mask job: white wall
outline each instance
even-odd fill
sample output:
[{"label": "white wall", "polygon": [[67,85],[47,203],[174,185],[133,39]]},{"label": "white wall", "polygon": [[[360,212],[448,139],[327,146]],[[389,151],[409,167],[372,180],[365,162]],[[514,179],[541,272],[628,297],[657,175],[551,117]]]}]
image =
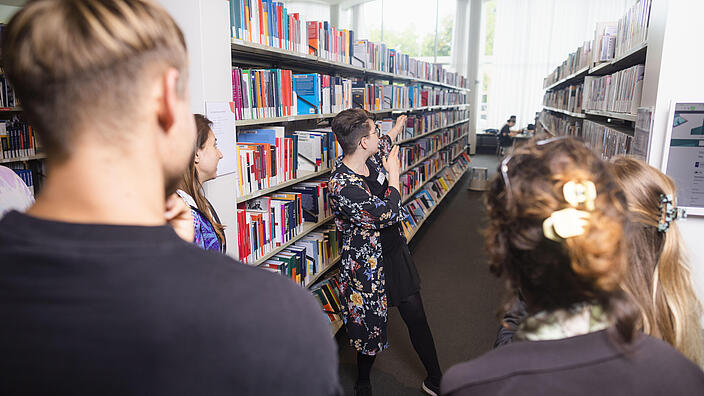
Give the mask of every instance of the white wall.
[{"label": "white wall", "polygon": [[[641,106],[654,106],[653,121],[653,134],[651,138],[650,164],[659,168],[662,159],[670,102],[676,98],[699,98],[704,101],[704,53],[701,42],[701,17],[704,13],[704,1],[694,0],[652,0],[645,77],[645,81]],[[687,246],[693,273],[693,278],[700,300],[704,302],[704,252],[699,245],[704,241],[704,217],[693,216],[679,223]]]}]

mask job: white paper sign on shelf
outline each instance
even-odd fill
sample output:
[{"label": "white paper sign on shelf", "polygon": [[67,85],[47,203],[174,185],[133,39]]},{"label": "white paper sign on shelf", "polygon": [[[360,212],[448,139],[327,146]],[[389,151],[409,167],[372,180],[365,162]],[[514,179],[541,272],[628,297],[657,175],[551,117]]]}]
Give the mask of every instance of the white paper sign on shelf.
[{"label": "white paper sign on shelf", "polygon": [[650,137],[652,134],[652,115],[653,109],[649,107],[642,107],[637,109],[637,116],[635,125],[633,145],[631,150],[633,155],[647,162],[648,160]]},{"label": "white paper sign on shelf", "polygon": [[220,176],[235,172],[236,168],[236,157],[235,153],[236,143],[236,137],[234,106],[234,102],[206,102],[206,117],[213,122],[212,129],[217,140],[218,147],[222,153],[223,157],[218,164],[217,172],[217,176]]}]

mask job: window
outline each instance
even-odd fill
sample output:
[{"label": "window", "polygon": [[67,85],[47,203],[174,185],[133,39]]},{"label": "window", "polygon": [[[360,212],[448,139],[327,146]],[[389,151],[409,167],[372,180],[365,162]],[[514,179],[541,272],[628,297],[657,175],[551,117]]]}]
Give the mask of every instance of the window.
[{"label": "window", "polygon": [[[455,0],[377,0],[363,4],[361,10],[360,37],[373,41],[386,43],[389,47],[425,61],[448,64],[451,50],[454,21]],[[436,44],[436,27],[437,29],[437,47]]]}]

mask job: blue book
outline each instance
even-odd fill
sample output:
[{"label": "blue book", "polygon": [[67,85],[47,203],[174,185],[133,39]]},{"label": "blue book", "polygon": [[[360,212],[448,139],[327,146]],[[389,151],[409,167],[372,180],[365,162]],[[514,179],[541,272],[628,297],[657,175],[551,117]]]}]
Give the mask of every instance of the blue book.
[{"label": "blue book", "polygon": [[281,4],[283,11],[282,9],[283,21],[283,30],[285,43],[284,44],[284,48],[290,50],[289,44],[288,42],[289,38],[288,25],[289,21],[288,20],[287,8],[286,7],[285,8],[283,3]]},{"label": "blue book", "polygon": [[320,114],[320,88],[319,79],[317,74],[293,74],[293,89],[297,97],[297,103],[298,115],[315,114]]}]

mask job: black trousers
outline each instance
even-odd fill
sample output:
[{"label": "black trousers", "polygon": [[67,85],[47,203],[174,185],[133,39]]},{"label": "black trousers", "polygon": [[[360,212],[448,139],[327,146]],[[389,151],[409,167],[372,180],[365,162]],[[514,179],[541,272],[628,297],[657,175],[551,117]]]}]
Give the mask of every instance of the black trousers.
[{"label": "black trousers", "polygon": [[[408,329],[412,344],[425,368],[432,383],[439,386],[442,374],[440,369],[434,342],[427,320],[424,310],[420,293],[415,293],[400,302],[397,307]],[[365,355],[357,352],[358,372],[358,376],[357,383],[368,383],[370,380],[370,371],[376,356],[374,355]]]}]

